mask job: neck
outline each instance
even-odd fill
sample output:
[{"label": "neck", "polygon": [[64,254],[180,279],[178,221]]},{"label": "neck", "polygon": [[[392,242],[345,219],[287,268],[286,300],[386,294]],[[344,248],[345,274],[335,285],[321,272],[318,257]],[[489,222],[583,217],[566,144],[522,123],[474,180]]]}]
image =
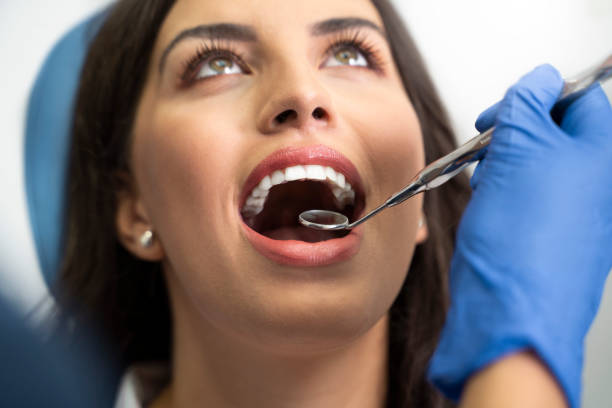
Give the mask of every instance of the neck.
[{"label": "neck", "polygon": [[275,353],[274,348],[264,349],[254,347],[234,336],[221,333],[206,323],[202,317],[187,313],[177,313],[175,308],[172,374],[173,381],[155,406],[176,407],[193,406],[240,407],[264,406],[269,408],[282,407],[308,408],[346,406],[354,408],[381,408],[384,404],[387,387],[387,343],[388,317],[383,317],[361,337],[331,351],[301,355],[297,353]]}]

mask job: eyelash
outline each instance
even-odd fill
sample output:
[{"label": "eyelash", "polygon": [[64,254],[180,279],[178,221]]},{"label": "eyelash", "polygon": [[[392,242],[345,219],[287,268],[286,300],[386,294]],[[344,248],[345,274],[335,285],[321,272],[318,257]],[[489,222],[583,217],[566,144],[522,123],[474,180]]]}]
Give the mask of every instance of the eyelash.
[{"label": "eyelash", "polygon": [[231,43],[226,44],[222,44],[214,40],[211,44],[202,43],[190,58],[184,62],[183,66],[184,66],[181,77],[181,82],[184,84],[189,84],[195,81],[195,77],[201,64],[207,61],[220,57],[228,58],[236,62],[245,72],[250,73],[242,55],[232,47]]},{"label": "eyelash", "polygon": [[337,37],[331,40],[324,55],[329,56],[347,47],[353,48],[361,52],[368,63],[368,67],[362,67],[380,73],[383,71],[384,63],[380,52],[376,45],[368,41],[367,37],[358,30],[353,32],[346,31],[338,33]]},{"label": "eyelash", "polygon": [[[183,63],[183,70],[180,78],[182,84],[187,85],[197,81],[195,78],[199,69],[202,64],[215,58],[222,57],[230,59],[239,65],[239,67],[247,73],[251,73],[242,55],[232,47],[231,43],[223,44],[215,41],[209,44],[205,43],[200,44],[195,53]],[[331,40],[326,49],[325,54],[328,57],[341,50],[348,47],[358,50],[364,57],[368,63],[368,67],[362,67],[378,73],[382,73],[384,64],[379,51],[375,45],[370,42],[362,35],[360,31],[354,32],[340,32],[337,37]]]}]

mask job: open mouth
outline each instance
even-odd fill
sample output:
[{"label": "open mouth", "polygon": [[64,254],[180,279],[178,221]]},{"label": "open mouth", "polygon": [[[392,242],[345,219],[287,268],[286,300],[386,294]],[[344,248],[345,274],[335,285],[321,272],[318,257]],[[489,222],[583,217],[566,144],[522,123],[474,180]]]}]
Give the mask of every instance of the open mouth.
[{"label": "open mouth", "polygon": [[[342,213],[351,221],[359,215],[365,206],[365,198],[358,181],[349,179],[346,175],[330,166],[314,164],[295,165],[282,169],[278,169],[264,176],[256,187],[252,189],[242,205],[240,212],[244,222],[257,233],[274,240],[292,240],[315,243],[347,236],[351,231],[323,231],[311,229],[301,225],[298,220],[299,214],[304,211],[314,209],[330,210]],[[352,180],[355,186],[351,185]]]}]

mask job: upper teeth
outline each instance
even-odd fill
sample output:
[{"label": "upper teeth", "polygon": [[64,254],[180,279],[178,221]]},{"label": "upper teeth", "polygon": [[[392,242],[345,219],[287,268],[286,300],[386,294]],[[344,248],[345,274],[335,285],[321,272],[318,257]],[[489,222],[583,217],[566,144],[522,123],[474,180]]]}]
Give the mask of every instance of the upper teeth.
[{"label": "upper teeth", "polygon": [[296,180],[309,180],[324,181],[329,184],[334,195],[337,205],[341,208],[354,203],[355,193],[350,184],[342,173],[335,171],[332,167],[317,165],[297,165],[280,170],[277,170],[263,178],[257,187],[255,187],[247,199],[245,204],[241,211],[244,216],[248,218],[256,216],[262,211],[270,189],[277,185]]}]

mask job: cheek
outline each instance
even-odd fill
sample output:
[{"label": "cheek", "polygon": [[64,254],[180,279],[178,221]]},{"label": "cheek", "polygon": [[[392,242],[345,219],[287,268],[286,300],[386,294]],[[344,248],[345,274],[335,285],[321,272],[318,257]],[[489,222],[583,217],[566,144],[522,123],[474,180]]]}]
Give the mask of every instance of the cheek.
[{"label": "cheek", "polygon": [[[367,155],[362,162],[369,166],[367,172],[372,176],[370,181],[375,185],[367,186],[371,191],[368,200],[368,208],[373,208],[408,184],[416,174],[425,165],[423,136],[418,118],[411,103],[402,90],[396,88],[390,89],[386,88],[387,92],[377,95],[370,95],[371,100],[382,100],[384,95],[385,104],[362,103],[353,107],[350,116],[360,138],[359,142],[363,147],[362,151]],[[415,197],[400,206],[388,210],[380,214],[396,213],[398,209],[411,209],[410,212],[415,212],[415,206],[411,205]]]},{"label": "cheek", "polygon": [[229,139],[217,137],[223,130],[209,125],[204,117],[181,118],[176,116],[170,119],[166,117],[162,123],[158,122],[153,130],[147,134],[140,144],[141,148],[136,153],[136,162],[140,170],[140,185],[146,189],[142,192],[146,201],[152,205],[175,209],[179,206],[196,205],[202,211],[209,211],[213,205],[215,196],[228,187],[224,182],[230,174],[231,162],[223,159],[227,153]]},{"label": "cheek", "polygon": [[361,86],[357,94],[353,89],[345,92],[339,106],[350,127],[356,130],[363,157],[362,163],[370,167],[366,169],[376,183],[369,187],[373,196],[383,199],[405,186],[424,165],[424,148],[419,120],[409,99],[398,77],[396,80],[387,80]]},{"label": "cheek", "polygon": [[[152,120],[145,131],[141,131],[134,143],[134,159],[137,182],[142,196],[154,226],[163,242],[166,253],[175,270],[190,270],[189,259],[201,257],[213,264],[220,262],[223,255],[227,256],[228,246],[224,246],[218,232],[223,230],[232,197],[236,194],[234,183],[229,182],[235,173],[235,148],[238,136],[235,129],[231,129],[224,124],[229,122],[218,117],[188,110],[182,111],[165,111],[161,108],[151,116]],[[210,249],[205,255],[201,248]],[[195,264],[202,260],[196,259]]]},{"label": "cheek", "polygon": [[[369,172],[373,176],[370,181],[375,183],[368,198],[367,209],[373,209],[410,182],[418,171],[424,167],[424,148],[421,129],[417,116],[410,102],[402,90],[389,90],[385,95],[385,104],[363,104],[352,111],[351,118],[357,125],[366,156],[364,162],[370,166]],[[378,261],[378,266],[387,271],[388,290],[396,290],[400,287],[412,258],[418,225],[422,212],[422,196],[418,195],[398,206],[385,210],[365,225],[368,242],[367,248],[369,257]]]},{"label": "cheek", "polygon": [[233,205],[237,200],[239,186],[235,182],[237,170],[245,156],[240,143],[244,136],[234,120],[223,116],[224,112],[217,110],[209,115],[203,107],[185,109],[169,108],[164,111],[163,106],[149,116],[153,121],[146,126],[148,131],[140,131],[140,140],[135,140],[134,159],[137,180],[144,201],[154,226],[162,242],[166,256],[164,267],[175,290],[173,295],[182,299],[190,298],[196,300],[196,307],[212,321],[227,321],[226,313],[249,307],[243,300],[248,298],[244,291],[244,249],[235,243],[239,234],[227,223],[238,209]]},{"label": "cheek", "polygon": [[405,99],[391,101],[382,108],[376,111],[365,111],[361,112],[363,122],[371,124],[376,123],[376,127],[369,130],[364,139],[364,143],[371,155],[370,160],[374,163],[373,172],[378,180],[382,182],[381,189],[390,194],[407,184],[424,165],[424,150],[421,129],[418,119],[409,101]]}]

